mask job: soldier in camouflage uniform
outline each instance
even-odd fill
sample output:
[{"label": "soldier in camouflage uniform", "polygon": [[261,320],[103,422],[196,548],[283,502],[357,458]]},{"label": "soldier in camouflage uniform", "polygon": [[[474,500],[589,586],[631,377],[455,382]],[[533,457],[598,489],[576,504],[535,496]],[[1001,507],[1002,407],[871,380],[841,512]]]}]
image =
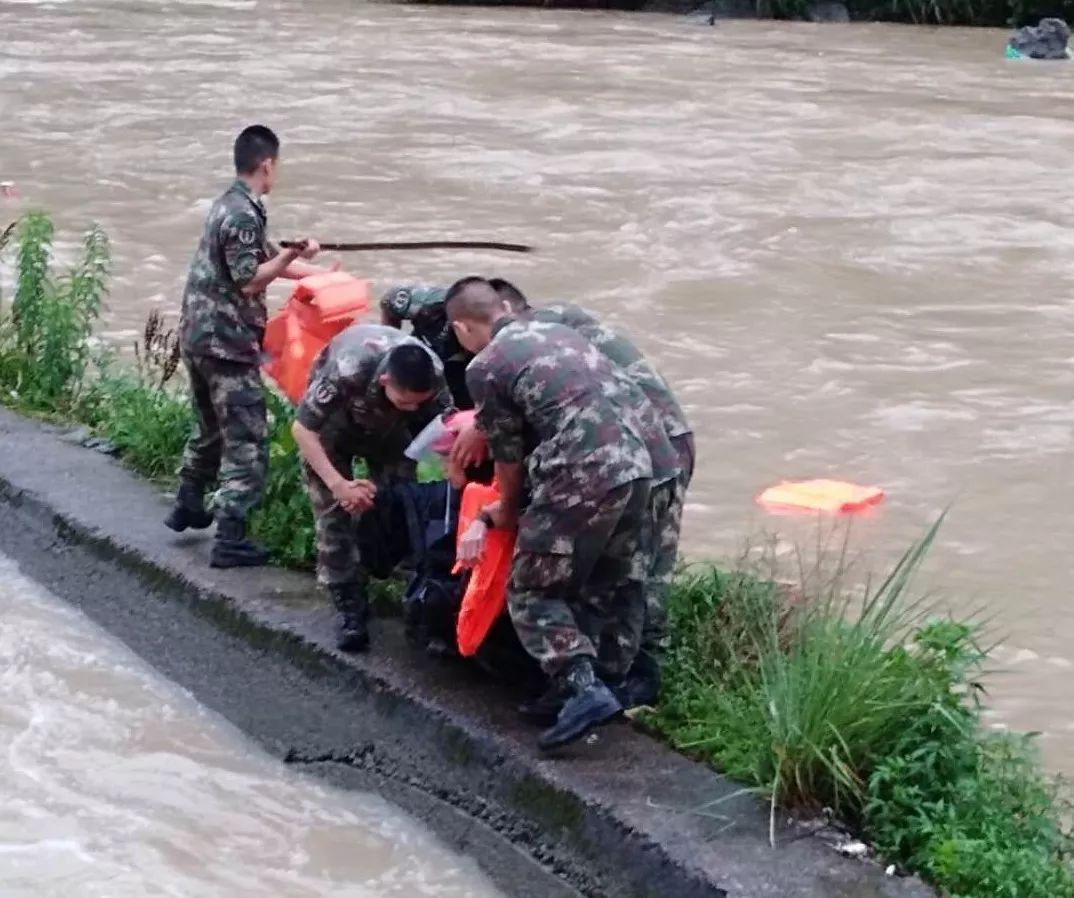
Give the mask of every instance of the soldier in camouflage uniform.
[{"label": "soldier in camouflage uniform", "polygon": [[[357,516],[371,508],[376,494],[375,480],[395,477],[414,479],[416,466],[403,453],[415,434],[437,415],[452,408],[440,361],[421,342],[392,328],[376,325],[354,325],[335,337],[314,362],[307,392],[297,410],[293,432],[303,459],[304,478],[316,520],[318,582],[330,593],[339,617],[339,647],[346,651],[360,651],[368,646],[367,574],[358,551]],[[373,480],[355,480],[354,464],[359,458],[366,462]]]},{"label": "soldier in camouflage uniform", "polygon": [[261,498],[267,470],[267,416],[259,370],[261,346],[266,322],[265,287],[277,277],[301,277],[322,269],[297,261],[300,255],[311,258],[318,249],[309,241],[306,248],[278,251],[266,237],[266,213],[259,196],[269,192],[275,180],[279,143],[272,131],[262,126],[250,126],[239,135],[234,150],[237,179],[211,207],[184,291],[180,328],[180,347],[190,383],[196,426],[184,454],[175,506],[164,524],[175,531],[208,528],[214,517],[204,506],[204,492],[219,478],[215,507],[218,527],[210,561],[214,567],[252,566],[267,563],[267,553],[246,538],[246,520]]},{"label": "soldier in camouflage uniform", "polygon": [[382,325],[400,329],[405,321],[410,321],[413,335],[430,347],[443,363],[445,377],[456,407],[460,409],[472,409],[473,404],[465,383],[465,370],[473,356],[460,345],[448,321],[444,307],[446,288],[416,284],[393,286],[383,294],[380,303]]},{"label": "soldier in camouflage uniform", "polygon": [[[643,609],[641,572],[637,568],[637,543],[646,513],[653,466],[647,444],[664,436],[650,434],[638,408],[648,403],[587,340],[564,326],[513,319],[487,280],[469,277],[449,289],[446,309],[462,344],[477,355],[467,370],[467,382],[496,467],[502,502],[485,510],[459,543],[461,560],[476,558],[489,526],[519,530],[508,590],[509,613],[523,645],[557,683],[565,699],[556,721],[538,740],[544,750],[567,744],[620,713],[623,708],[597,672],[598,664],[621,664],[621,646],[603,646],[609,631],[615,639],[630,626],[605,628],[607,620]],[[527,508],[520,510],[524,464],[531,495]]]},{"label": "soldier in camouflage uniform", "polygon": [[[695,454],[693,434],[682,409],[664,378],[627,337],[605,326],[585,310],[575,304],[562,304],[533,308],[515,285],[501,279],[489,281],[515,314],[546,322],[562,324],[580,333],[637,384],[654,409],[676,453],[678,475],[662,482],[655,476],[650,502],[649,519],[643,533],[644,547],[647,557],[646,598],[646,617],[640,652],[632,670],[617,692],[624,705],[630,707],[654,703],[659,693],[659,661],[667,645],[667,600],[677,561],[679,539],[686,492],[694,470]],[[547,715],[548,710],[539,699],[536,704],[524,707],[524,712],[536,716]]]}]

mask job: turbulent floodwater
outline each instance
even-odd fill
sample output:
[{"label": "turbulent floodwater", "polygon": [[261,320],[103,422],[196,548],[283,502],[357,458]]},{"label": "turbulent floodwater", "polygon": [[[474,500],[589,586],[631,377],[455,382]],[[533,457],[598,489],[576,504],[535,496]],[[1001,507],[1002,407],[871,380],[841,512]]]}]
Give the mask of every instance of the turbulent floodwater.
[{"label": "turbulent floodwater", "polygon": [[15,565],[0,556],[0,746],[0,781],[4,810],[0,818],[0,893],[6,898],[141,898],[158,895],[173,898],[310,898],[317,895],[344,898],[495,898],[499,895],[472,863],[455,855],[399,811],[375,796],[332,789],[296,774],[249,745],[234,728],[205,709],[81,615],[20,575]]},{"label": "turbulent floodwater", "polygon": [[227,180],[230,142],[241,125],[263,119],[284,137],[283,180],[269,207],[276,236],[310,234],[322,240],[463,237],[533,241],[542,251],[532,258],[443,254],[362,256],[345,261],[383,286],[395,279],[442,280],[473,272],[509,276],[537,299],[577,299],[636,336],[674,383],[699,433],[700,466],[688,514],[686,544],[691,555],[728,555],[762,526],[808,538],[810,524],[762,516],[752,500],[762,488],[782,478],[829,475],[882,485],[890,500],[856,530],[856,544],[880,565],[952,505],[926,580],[959,610],[990,609],[1006,675],[993,680],[999,724],[1042,730],[1049,761],[1074,771],[1074,709],[1069,696],[1074,610],[1068,602],[1071,481],[1074,208],[1065,174],[1073,132],[1069,66],[1007,63],[1000,31],[737,23],[701,28],[674,17],[376,5],[350,0],[79,0],[51,3],[0,1],[1,178],[18,182],[24,204],[50,207],[66,228],[99,219],[116,242],[116,276],[106,336],[129,343],[150,307],[174,312],[207,204]]}]

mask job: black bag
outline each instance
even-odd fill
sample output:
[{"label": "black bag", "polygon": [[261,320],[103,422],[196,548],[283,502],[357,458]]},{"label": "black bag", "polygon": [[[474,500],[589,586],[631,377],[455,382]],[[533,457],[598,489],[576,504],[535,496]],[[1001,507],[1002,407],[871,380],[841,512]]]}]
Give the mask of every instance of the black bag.
[{"label": "black bag", "polygon": [[[436,656],[457,657],[456,623],[465,587],[465,577],[453,574],[457,526],[462,494],[445,481],[423,483],[394,481],[378,482],[375,506],[358,520],[358,540],[363,562],[371,575],[383,580],[403,565],[410,571],[404,597],[404,622],[407,638]],[[473,661],[493,676],[515,683],[531,685],[542,680],[541,669],[521,645],[506,614],[495,623]]]}]

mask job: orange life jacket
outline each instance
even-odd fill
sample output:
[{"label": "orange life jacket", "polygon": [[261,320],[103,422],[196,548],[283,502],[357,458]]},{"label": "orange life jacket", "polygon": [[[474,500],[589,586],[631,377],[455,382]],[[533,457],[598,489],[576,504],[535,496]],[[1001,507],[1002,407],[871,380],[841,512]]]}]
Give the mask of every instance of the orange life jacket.
[{"label": "orange life jacket", "polygon": [[263,371],[276,382],[283,393],[296,405],[300,402],[306,390],[311,366],[319,353],[331,340],[370,307],[370,290],[367,282],[342,272],[333,272],[310,276],[297,282],[285,306],[267,322],[263,344],[267,359],[263,364]]},{"label": "orange life jacket", "polygon": [[758,497],[758,503],[776,509],[794,509],[838,513],[856,513],[879,503],[884,500],[884,492],[880,488],[824,479],[780,483],[763,491]]},{"label": "orange life jacket", "polygon": [[[497,618],[505,610],[507,589],[515,543],[515,534],[494,529],[488,532],[483,553],[478,563],[472,568],[469,582],[462,601],[457,623],[457,641],[460,654],[467,657],[475,654]],[[484,507],[498,500],[500,495],[497,485],[470,483],[465,487],[462,498],[457,533],[457,541]],[[459,571],[462,566],[456,565],[455,572]]]}]

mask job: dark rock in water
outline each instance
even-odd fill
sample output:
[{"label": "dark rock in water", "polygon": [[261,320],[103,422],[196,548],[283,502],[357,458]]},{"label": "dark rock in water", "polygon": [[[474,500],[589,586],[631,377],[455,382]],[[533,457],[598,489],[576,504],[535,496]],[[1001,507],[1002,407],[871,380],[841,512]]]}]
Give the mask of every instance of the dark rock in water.
[{"label": "dark rock in water", "polygon": [[691,9],[685,16],[686,20],[693,25],[703,25],[708,26],[715,25],[718,20],[725,19],[758,19],[758,0],[708,0]]},{"label": "dark rock in water", "polygon": [[807,15],[809,21],[816,23],[849,24],[850,18],[847,6],[838,0],[818,0],[810,5]]},{"label": "dark rock in water", "polygon": [[1071,34],[1070,28],[1064,20],[1055,18],[1045,18],[1036,26],[1026,26],[1015,31],[1009,41],[1009,46],[1023,55],[1032,59],[1051,60],[1063,60],[1068,59],[1067,47]]}]

